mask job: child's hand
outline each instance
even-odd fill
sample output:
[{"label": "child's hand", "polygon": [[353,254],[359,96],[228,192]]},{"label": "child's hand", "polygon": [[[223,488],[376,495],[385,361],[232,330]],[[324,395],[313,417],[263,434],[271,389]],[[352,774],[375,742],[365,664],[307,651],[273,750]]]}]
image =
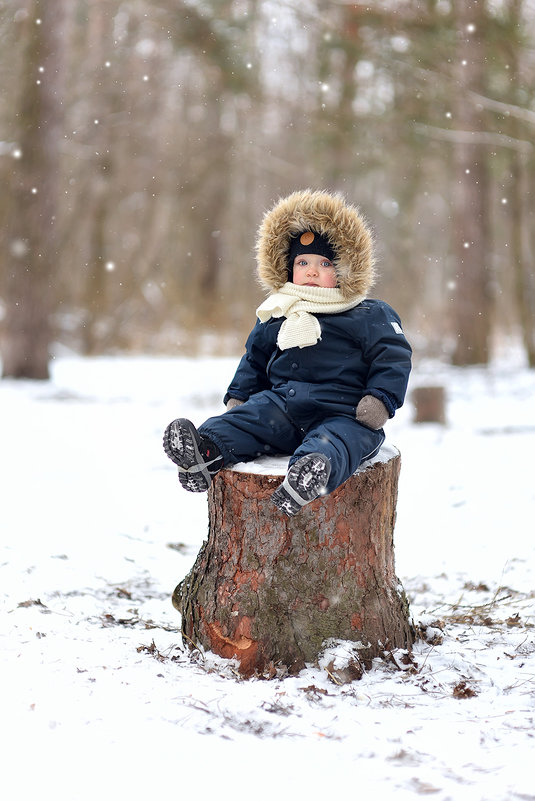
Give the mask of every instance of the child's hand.
[{"label": "child's hand", "polygon": [[365,395],[360,401],[356,409],[356,418],[358,422],[372,429],[377,430],[383,427],[389,418],[389,414],[384,404],[377,397],[370,395]]}]

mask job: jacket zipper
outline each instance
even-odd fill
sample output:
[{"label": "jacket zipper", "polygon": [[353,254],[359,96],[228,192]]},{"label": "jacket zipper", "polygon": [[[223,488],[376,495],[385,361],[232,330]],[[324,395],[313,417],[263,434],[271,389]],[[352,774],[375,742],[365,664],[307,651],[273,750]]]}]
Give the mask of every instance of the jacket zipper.
[{"label": "jacket zipper", "polygon": [[266,374],[269,379],[269,375],[272,363],[277,355],[278,351],[278,347],[273,353],[268,362],[266,368]]}]

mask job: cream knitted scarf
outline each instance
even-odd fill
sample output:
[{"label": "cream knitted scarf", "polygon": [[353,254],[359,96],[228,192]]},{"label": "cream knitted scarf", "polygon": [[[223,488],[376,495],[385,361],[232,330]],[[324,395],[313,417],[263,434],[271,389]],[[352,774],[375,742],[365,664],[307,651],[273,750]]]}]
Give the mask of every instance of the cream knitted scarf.
[{"label": "cream knitted scarf", "polygon": [[321,337],[321,326],[314,313],[326,314],[343,312],[354,307],[364,300],[364,296],[356,296],[349,300],[345,300],[340,290],[336,288],[310,287],[299,286],[287,281],[279,291],[269,296],[257,309],[256,313],[261,322],[265,322],[271,318],[286,317],[279,331],[277,342],[278,347],[283,350],[293,347],[302,348],[315,345]]}]

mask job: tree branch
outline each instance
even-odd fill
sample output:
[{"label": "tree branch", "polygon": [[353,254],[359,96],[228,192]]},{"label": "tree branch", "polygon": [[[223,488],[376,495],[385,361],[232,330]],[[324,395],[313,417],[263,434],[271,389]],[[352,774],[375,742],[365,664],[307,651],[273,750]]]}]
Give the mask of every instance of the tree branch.
[{"label": "tree branch", "polygon": [[415,123],[413,127],[418,134],[432,138],[459,143],[465,143],[475,145],[490,145],[500,147],[504,147],[521,152],[526,153],[530,152],[534,145],[528,141],[515,139],[509,136],[502,134],[479,131],[464,131],[440,128],[420,123]]}]

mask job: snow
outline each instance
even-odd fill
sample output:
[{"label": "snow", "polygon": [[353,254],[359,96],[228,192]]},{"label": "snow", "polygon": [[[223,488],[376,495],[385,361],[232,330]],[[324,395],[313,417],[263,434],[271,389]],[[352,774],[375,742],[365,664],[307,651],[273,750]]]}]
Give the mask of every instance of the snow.
[{"label": "snow", "polygon": [[56,358],[51,382],[0,381],[0,437],[3,467],[0,558],[2,693],[2,795],[12,801],[34,797],[73,800],[194,795],[222,799],[287,797],[323,799],[341,791],[400,801],[428,794],[439,801],[535,799],[533,773],[535,692],[534,543],[535,374],[507,353],[489,368],[462,369],[424,362],[415,369],[411,385],[443,383],[448,399],[446,426],[414,423],[410,400],[387,427],[388,441],[401,450],[402,462],[395,540],[397,573],[411,600],[411,613],[422,634],[410,659],[400,652],[384,656],[358,681],[337,684],[335,670],[356,652],[353,643],[331,642],[321,660],[292,678],[241,680],[233,663],[183,647],[170,597],[174,587],[190,568],[207,532],[206,497],[183,492],[161,446],[162,429],[177,414],[198,422],[222,410],[221,398],[235,367],[237,359],[95,358]]},{"label": "snow", "polygon": [[[231,469],[236,472],[244,472],[262,475],[285,475],[288,465],[288,457],[284,456],[262,456],[253,461],[236,463]],[[356,473],[362,472],[375,463],[385,463],[399,454],[399,451],[392,443],[385,441],[376,456],[362,463],[359,467]]]}]

